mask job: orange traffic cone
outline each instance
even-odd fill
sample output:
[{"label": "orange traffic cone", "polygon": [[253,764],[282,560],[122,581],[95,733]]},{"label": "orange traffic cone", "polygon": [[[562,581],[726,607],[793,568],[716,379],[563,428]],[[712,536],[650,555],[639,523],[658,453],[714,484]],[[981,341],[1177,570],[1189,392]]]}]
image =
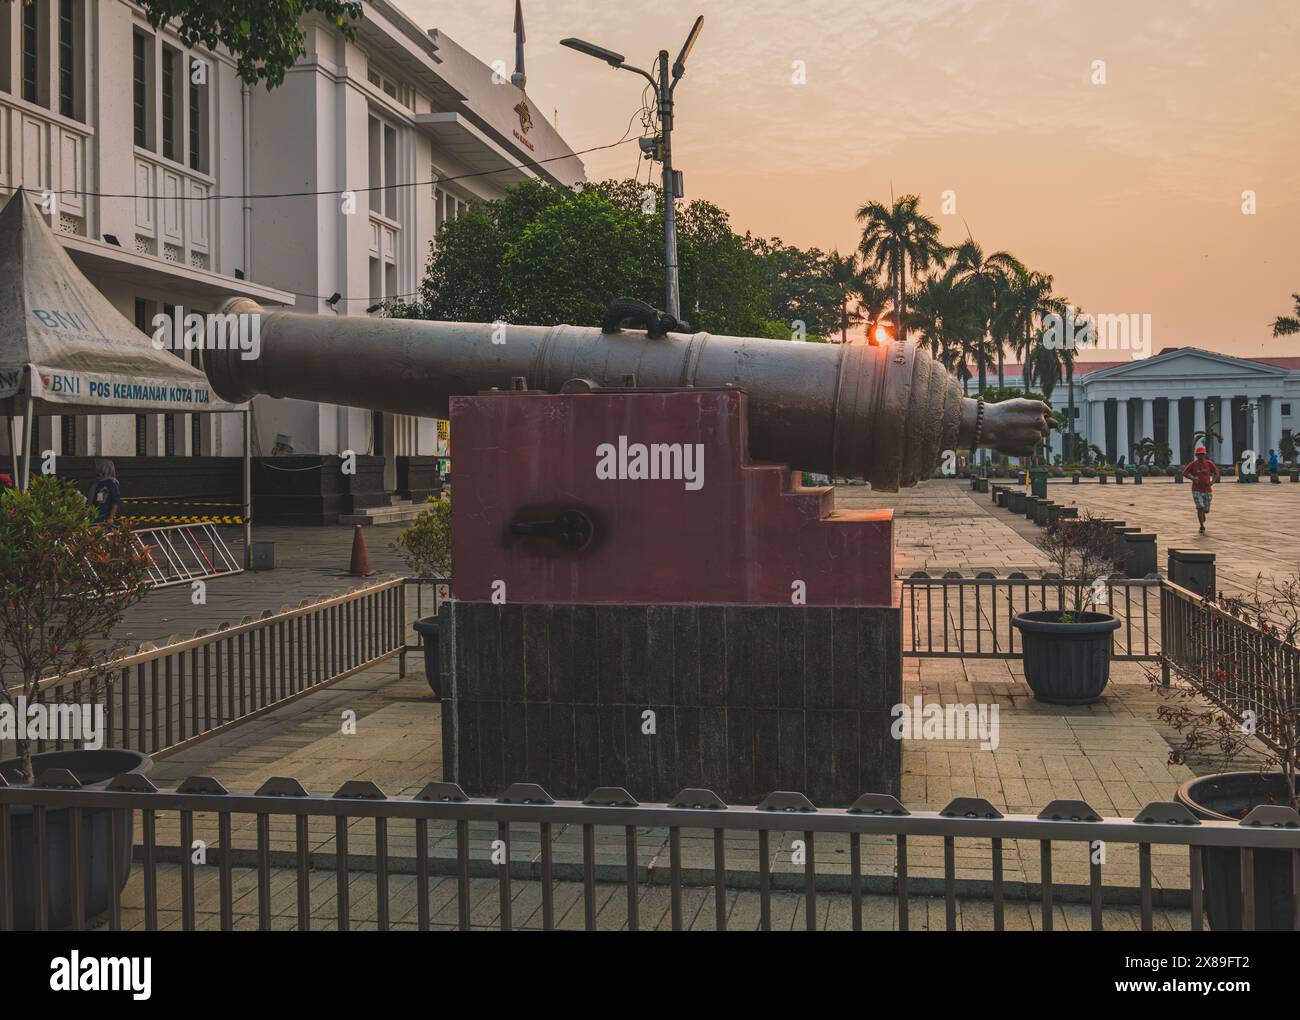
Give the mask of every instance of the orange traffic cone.
[{"label": "orange traffic cone", "polygon": [[360,577],[366,577],[371,576],[377,572],[371,565],[366,544],[364,537],[362,525],[356,524],[354,530],[354,536],[351,554],[349,576]]}]

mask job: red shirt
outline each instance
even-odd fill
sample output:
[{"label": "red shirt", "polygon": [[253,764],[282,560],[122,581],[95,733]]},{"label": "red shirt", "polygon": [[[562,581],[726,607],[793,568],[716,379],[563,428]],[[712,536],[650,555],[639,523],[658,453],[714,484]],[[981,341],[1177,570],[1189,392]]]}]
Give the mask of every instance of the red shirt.
[{"label": "red shirt", "polygon": [[1212,491],[1212,484],[1220,479],[1220,473],[1216,465],[1207,458],[1203,460],[1197,459],[1190,462],[1183,470],[1183,475],[1192,479],[1192,492],[1208,493]]}]

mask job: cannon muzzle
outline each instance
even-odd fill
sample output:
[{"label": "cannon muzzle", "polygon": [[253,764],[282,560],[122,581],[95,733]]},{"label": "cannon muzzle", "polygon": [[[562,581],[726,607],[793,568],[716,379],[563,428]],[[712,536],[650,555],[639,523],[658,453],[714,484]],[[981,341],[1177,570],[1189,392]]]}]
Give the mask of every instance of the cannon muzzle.
[{"label": "cannon muzzle", "polygon": [[476,324],[383,318],[333,317],[267,310],[243,297],[227,302],[220,313],[258,316],[261,345],[254,358],[236,348],[204,351],[204,368],[217,394],[238,403],[257,395],[302,399],[425,417],[447,418],[450,397],[509,387],[521,376],[529,389],[559,392],[575,379],[600,387],[740,387],[748,393],[750,454],[754,459],[788,464],[793,468],[868,481],[877,489],[893,491],[931,476],[946,450],[970,449],[979,426],[977,401],[964,397],[960,386],[925,349],[904,340],[880,345],[807,343],[695,333],[648,337],[644,331],[603,332],[595,327]]}]

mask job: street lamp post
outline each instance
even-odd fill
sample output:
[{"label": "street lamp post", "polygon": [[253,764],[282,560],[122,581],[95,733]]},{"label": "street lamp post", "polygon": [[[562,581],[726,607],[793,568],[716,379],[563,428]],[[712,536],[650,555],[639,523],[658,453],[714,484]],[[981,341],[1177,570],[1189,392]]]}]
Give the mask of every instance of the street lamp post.
[{"label": "street lamp post", "polygon": [[640,68],[627,64],[623,55],[576,38],[563,39],[560,44],[604,61],[614,68],[627,70],[645,77],[655,89],[660,132],[657,142],[657,157],[663,164],[662,184],[664,207],[665,251],[665,295],[666,311],[676,319],[681,318],[675,207],[675,199],[685,195],[672,164],[673,95],[678,82],[684,76],[686,62],[701,31],[704,19],[701,14],[696,20],[670,72],[668,50],[660,50],[658,54],[658,77]]}]

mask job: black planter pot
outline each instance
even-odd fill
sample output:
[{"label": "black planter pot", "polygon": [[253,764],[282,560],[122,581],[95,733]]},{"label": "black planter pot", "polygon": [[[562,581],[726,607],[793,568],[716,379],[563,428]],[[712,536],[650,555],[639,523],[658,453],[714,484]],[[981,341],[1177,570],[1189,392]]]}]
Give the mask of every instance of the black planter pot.
[{"label": "black planter pot", "polygon": [[424,665],[427,683],[436,698],[440,698],[440,669],[439,646],[437,616],[420,619],[414,622],[413,627],[422,637],[424,652]]},{"label": "black planter pot", "polygon": [[[1235,772],[1210,775],[1190,780],[1178,790],[1177,799],[1201,819],[1238,822],[1254,806],[1271,803],[1288,803],[1282,773]],[[1254,850],[1255,930],[1292,931],[1292,863],[1290,850]],[[1242,894],[1239,850],[1207,847],[1202,849],[1202,870],[1205,908],[1211,927],[1217,931],[1241,931]]]},{"label": "black planter pot", "polygon": [[[89,923],[107,911],[113,882],[120,893],[129,879],[133,838],[133,811],[83,807],[80,828],[80,869],[85,920]],[[149,756],[130,750],[104,749],[48,752],[32,756],[37,778],[51,768],[67,769],[86,789],[102,789],[115,777],[130,773],[147,774],[153,765]],[[46,863],[49,898],[47,925],[55,931],[70,928],[74,923],[72,897],[70,809],[51,809],[46,812]],[[28,930],[36,928],[38,877],[32,807],[14,806],[10,810],[10,844],[13,848],[13,921],[15,929]],[[0,774],[11,786],[23,783],[20,759],[0,760]],[[112,816],[116,814],[116,876],[108,873]]]},{"label": "black planter pot", "polygon": [[1016,614],[1011,622],[1021,633],[1025,677],[1037,700],[1053,704],[1090,704],[1099,700],[1109,678],[1112,634],[1120,625],[1119,617],[1089,612],[1075,614],[1076,622],[1062,623],[1058,611],[1039,611]]}]

